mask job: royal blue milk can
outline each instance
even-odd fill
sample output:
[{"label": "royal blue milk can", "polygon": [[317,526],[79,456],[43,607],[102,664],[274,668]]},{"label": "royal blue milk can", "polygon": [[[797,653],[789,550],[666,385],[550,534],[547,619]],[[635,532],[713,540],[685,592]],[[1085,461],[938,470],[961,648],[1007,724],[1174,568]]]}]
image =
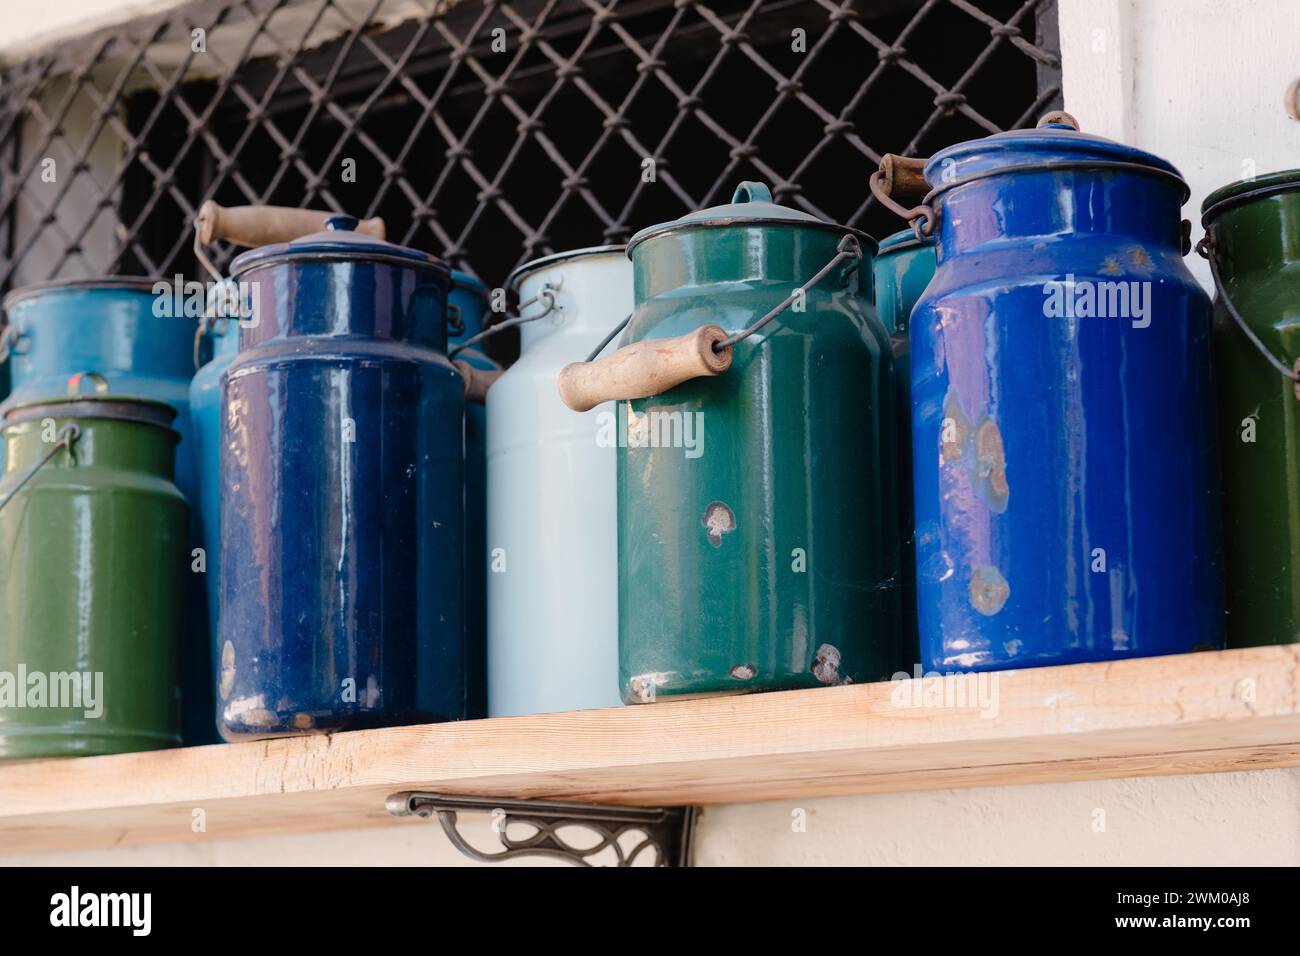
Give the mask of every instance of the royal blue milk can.
[{"label": "royal blue milk can", "polygon": [[985,670],[1168,654],[1222,646],[1222,571],[1210,356],[1210,302],[1182,261],[1189,247],[1179,211],[1190,191],[1175,167],[1155,156],[1078,130],[1066,113],[1035,129],[1002,133],[945,148],[923,164],[929,191],[922,205],[903,211],[882,188],[892,156],[872,178],[873,189],[936,242],[937,269],[910,318],[918,621],[923,665],[938,670]]},{"label": "royal blue milk can", "polygon": [[[200,283],[185,283],[182,278],[156,280],[134,277],[109,277],[92,279],[52,281],[17,289],[5,298],[6,323],[3,332],[13,391],[3,405],[5,409],[62,394],[69,376],[92,368],[112,382],[115,395],[163,402],[177,411],[172,427],[181,435],[176,449],[175,482],[188,501],[199,501],[201,485],[189,408],[189,383],[194,374],[193,341],[205,300]],[[203,577],[192,564],[187,569],[182,703],[183,737],[189,745],[216,741],[212,720],[212,676]],[[196,509],[190,510],[190,555],[201,546]]]},{"label": "royal blue milk can", "polygon": [[449,268],[432,256],[357,233],[355,219],[338,215],[323,232],[243,253],[231,265],[231,277],[249,299],[248,317],[240,327],[240,351],[221,378],[222,545],[218,705],[220,732],[229,739],[450,720],[466,715],[466,657],[463,624],[463,378],[446,356]]}]

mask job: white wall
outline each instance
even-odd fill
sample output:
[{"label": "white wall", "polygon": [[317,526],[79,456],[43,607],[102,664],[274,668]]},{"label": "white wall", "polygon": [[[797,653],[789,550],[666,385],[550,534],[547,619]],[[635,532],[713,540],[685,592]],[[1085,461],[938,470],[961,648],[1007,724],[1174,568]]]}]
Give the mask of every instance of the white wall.
[{"label": "white wall", "polygon": [[[1200,238],[1200,203],[1215,188],[1240,179],[1300,166],[1300,124],[1288,116],[1282,99],[1289,83],[1300,75],[1300,5],[1296,0],[1059,0],[1066,106],[1087,130],[1151,151],[1172,162],[1188,181],[1193,195],[1183,212],[1193,223],[1193,242]],[[1193,253],[1186,261],[1206,287],[1210,287],[1208,265]]]},{"label": "white wall", "polygon": [[[847,863],[878,864],[1300,864],[1300,770],[933,792],[711,808],[701,822],[696,861],[703,865]],[[1193,187],[1187,215],[1199,224],[1199,200],[1219,185],[1255,173],[1300,166],[1300,125],[1287,118],[1281,101],[1286,85],[1300,73],[1300,3],[1291,0],[1060,0],[1066,106],[1085,128],[1158,153],[1178,165]],[[319,835],[39,856],[0,857],[1,863],[386,863],[401,864],[460,863],[460,858],[433,824],[414,821],[392,828]],[[70,23],[79,25],[113,7],[129,6],[109,0],[81,0],[34,7],[25,17],[0,20],[0,52],[17,40]],[[806,809],[807,830],[794,833],[792,809]],[[491,835],[481,820],[471,828],[480,845],[489,846]],[[159,7],[171,0],[129,4],[134,8]],[[1204,264],[1190,257],[1202,278]]]}]

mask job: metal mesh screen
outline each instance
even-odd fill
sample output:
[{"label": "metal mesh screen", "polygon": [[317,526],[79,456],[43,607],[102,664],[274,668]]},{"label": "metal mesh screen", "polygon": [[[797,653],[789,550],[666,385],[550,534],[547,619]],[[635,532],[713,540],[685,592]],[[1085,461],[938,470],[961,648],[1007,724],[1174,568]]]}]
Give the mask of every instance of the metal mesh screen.
[{"label": "metal mesh screen", "polygon": [[0,76],[0,287],[59,277],[120,273],[156,276],[193,270],[192,222],[201,201],[312,206],[386,218],[391,239],[437,253],[492,284],[520,262],[552,251],[626,239],[635,229],[728,199],[737,180],[762,179],[787,204],[882,235],[902,225],[871,200],[866,178],[884,151],[924,155],[948,143],[1028,124],[1060,103],[1055,0],[512,0],[205,0],[63,44],[6,66]]}]

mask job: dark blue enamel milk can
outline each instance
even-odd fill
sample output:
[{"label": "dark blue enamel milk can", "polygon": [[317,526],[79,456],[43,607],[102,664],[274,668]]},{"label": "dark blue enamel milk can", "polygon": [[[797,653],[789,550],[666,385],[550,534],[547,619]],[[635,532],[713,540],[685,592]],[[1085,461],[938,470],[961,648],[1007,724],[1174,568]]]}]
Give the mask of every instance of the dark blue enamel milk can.
[{"label": "dark blue enamel milk can", "polygon": [[222,551],[218,694],[219,729],[230,739],[460,719],[466,715],[466,659],[463,625],[463,379],[446,356],[449,269],[434,257],[356,233],[356,219],[331,217],[326,231],[244,253],[232,263],[231,276],[249,295],[249,316],[240,330],[240,351],[222,377]]},{"label": "dark blue enamel milk can", "polygon": [[[919,233],[936,237],[937,272],[912,313],[910,325],[917,591],[922,664],[937,670],[985,670],[1168,654],[1222,646],[1222,568],[1210,355],[1210,302],[1182,261],[1188,247],[1179,212],[1190,191],[1177,170],[1160,158],[1077,130],[1067,116],[1060,121],[950,146],[925,162],[926,204],[905,211]],[[879,187],[889,156],[872,183]]]}]

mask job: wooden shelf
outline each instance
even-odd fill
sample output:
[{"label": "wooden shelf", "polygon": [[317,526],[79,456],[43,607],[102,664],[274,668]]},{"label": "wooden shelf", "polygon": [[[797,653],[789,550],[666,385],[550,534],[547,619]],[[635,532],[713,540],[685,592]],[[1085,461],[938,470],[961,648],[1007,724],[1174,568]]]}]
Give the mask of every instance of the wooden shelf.
[{"label": "wooden shelf", "polygon": [[[112,846],[396,824],[428,826],[387,816],[385,796],[408,789],[502,797],[542,797],[636,805],[702,804],[929,789],[1300,766],[1300,645],[1001,672],[996,677],[996,716],[981,716],[978,706],[900,706],[900,685],[888,683],[661,704],[640,707],[389,729],[115,756],[0,764],[0,848],[7,852]],[[206,833],[192,833],[193,810],[205,811]]]}]

